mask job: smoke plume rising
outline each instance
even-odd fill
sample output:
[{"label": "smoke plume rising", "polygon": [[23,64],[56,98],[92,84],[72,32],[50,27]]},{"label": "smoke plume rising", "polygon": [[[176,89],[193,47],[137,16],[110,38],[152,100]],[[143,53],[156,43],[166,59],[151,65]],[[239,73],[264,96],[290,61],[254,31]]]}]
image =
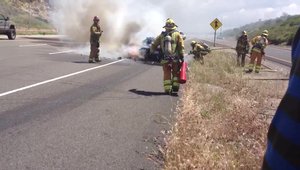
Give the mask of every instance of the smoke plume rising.
[{"label": "smoke plume rising", "polygon": [[104,31],[101,40],[101,44],[106,46],[109,50],[115,50],[131,44],[135,44],[139,43],[148,36],[157,36],[161,31],[166,18],[161,9],[153,4],[144,1],[124,0],[81,0],[52,0],[52,4],[55,9],[52,19],[54,24],[60,33],[77,42],[89,42],[89,31],[94,16],[99,16],[101,29]]}]

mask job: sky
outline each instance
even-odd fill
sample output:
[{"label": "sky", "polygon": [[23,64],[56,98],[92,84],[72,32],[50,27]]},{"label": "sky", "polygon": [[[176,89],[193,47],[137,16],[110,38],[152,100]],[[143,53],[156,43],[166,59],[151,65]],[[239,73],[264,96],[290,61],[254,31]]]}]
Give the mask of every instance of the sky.
[{"label": "sky", "polygon": [[[285,12],[286,13],[291,15],[300,14],[300,0],[258,0],[260,1],[252,0],[200,0],[180,0],[175,1],[182,5],[174,5],[172,9],[167,7],[174,2],[165,1],[164,8],[168,17],[174,18],[174,19],[183,31],[193,33],[209,33],[213,31],[210,25],[209,26],[210,22],[217,18],[223,23],[223,30],[239,27],[249,23],[255,22],[259,20],[265,20],[282,16]],[[160,0],[152,0],[158,3]]]},{"label": "sky", "polygon": [[300,14],[300,0],[251,0],[181,0],[91,0],[51,0],[56,9],[52,16],[54,24],[61,33],[65,34],[78,41],[86,41],[88,38],[89,28],[92,23],[92,18],[96,15],[100,17],[100,24],[105,33],[101,39],[109,45],[117,47],[121,44],[129,44],[135,42],[139,42],[147,36],[157,36],[162,30],[167,18],[172,18],[178,26],[178,30],[184,32],[188,35],[199,36],[213,33],[214,31],[209,24],[217,17],[223,25],[218,31],[239,27],[249,23],[279,17],[285,14],[293,15]]}]

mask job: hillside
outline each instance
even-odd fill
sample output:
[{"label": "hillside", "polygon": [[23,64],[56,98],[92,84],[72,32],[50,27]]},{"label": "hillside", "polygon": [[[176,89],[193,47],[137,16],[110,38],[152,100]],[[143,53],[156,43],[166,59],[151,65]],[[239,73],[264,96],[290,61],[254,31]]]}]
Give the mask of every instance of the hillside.
[{"label": "hillside", "polygon": [[279,44],[286,45],[291,45],[294,36],[300,24],[300,15],[288,16],[290,15],[284,15],[284,16],[274,19],[263,21],[259,21],[254,23],[248,24],[239,28],[237,28],[230,30],[224,31],[224,36],[233,37],[238,37],[243,30],[245,30],[248,32],[249,38],[251,38],[261,33],[265,29],[269,30],[269,39],[272,44],[279,45]]},{"label": "hillside", "polygon": [[54,29],[50,23],[50,19],[49,15],[50,7],[48,1],[49,0],[0,0],[0,13],[6,16],[10,17],[10,18],[16,25],[18,34],[24,34],[49,33],[54,32]]}]

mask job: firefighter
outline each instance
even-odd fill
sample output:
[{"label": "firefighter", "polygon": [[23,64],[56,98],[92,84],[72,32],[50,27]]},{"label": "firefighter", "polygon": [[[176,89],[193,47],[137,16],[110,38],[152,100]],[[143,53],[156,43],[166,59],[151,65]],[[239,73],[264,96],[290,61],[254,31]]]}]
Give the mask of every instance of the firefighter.
[{"label": "firefighter", "polygon": [[100,43],[100,38],[101,36],[103,31],[101,29],[99,24],[100,20],[98,16],[95,16],[93,19],[93,24],[90,28],[90,48],[89,63],[101,62],[100,57],[99,59],[99,55],[100,49],[99,51]]},{"label": "firefighter", "polygon": [[255,73],[259,73],[260,72],[262,59],[265,54],[265,50],[264,50],[268,44],[268,38],[267,40],[268,35],[268,31],[266,30],[264,30],[260,36],[258,36],[254,37],[251,41],[252,46],[253,45],[251,52],[250,61],[248,68],[247,73],[251,73],[253,71],[255,60],[257,60],[256,62],[255,69]]},{"label": "firefighter", "polygon": [[206,44],[202,42],[200,42],[192,41],[191,43],[192,49],[189,54],[194,54],[194,59],[198,61],[200,61],[201,64],[204,64],[204,56],[210,52],[209,46]]},{"label": "firefighter", "polygon": [[249,51],[249,47],[250,47],[248,38],[247,33],[246,31],[243,31],[241,36],[238,39],[236,47],[237,57],[237,66],[241,66],[244,67],[245,65],[245,59],[246,55]]},{"label": "firefighter", "polygon": [[173,20],[169,18],[168,18],[164,27],[162,27],[166,30],[163,32],[156,38],[151,46],[151,52],[152,54],[159,45],[160,45],[163,55],[161,62],[163,69],[164,74],[163,79],[164,91],[169,94],[173,92],[178,92],[179,88],[179,75],[181,64],[184,60],[184,41],[182,37],[178,31],[176,30],[177,26]]}]

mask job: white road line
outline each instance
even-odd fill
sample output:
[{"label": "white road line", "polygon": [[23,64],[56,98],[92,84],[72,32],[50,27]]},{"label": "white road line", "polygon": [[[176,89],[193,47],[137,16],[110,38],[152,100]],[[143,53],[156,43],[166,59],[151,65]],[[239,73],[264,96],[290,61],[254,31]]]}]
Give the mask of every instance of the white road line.
[{"label": "white road line", "polygon": [[6,92],[0,94],[0,97],[7,96],[7,95],[15,93],[21,91],[25,90],[42,85],[59,80],[73,76],[90,71],[101,68],[107,66],[123,61],[124,59],[116,61],[113,62],[98,66],[84,70],[73,73],[66,75],[55,78],[41,82],[27,86],[17,89]]},{"label": "white road line", "polygon": [[43,46],[48,45],[46,44],[33,44],[31,45],[19,45],[19,47],[30,47]]},{"label": "white road line", "polygon": [[66,51],[63,51],[59,52],[49,53],[49,55],[52,55],[66,53],[70,53],[74,51],[75,50],[70,50]]}]

